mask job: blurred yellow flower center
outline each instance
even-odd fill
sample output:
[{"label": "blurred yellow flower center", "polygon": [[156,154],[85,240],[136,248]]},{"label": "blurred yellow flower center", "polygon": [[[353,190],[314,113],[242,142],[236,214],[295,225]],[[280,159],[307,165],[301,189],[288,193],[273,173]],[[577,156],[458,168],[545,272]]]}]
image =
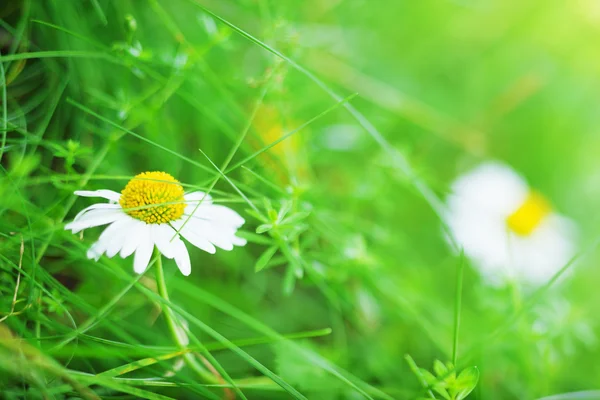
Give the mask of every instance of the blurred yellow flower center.
[{"label": "blurred yellow flower center", "polygon": [[531,192],[521,206],[512,214],[507,219],[508,226],[515,234],[526,236],[531,234],[540,224],[546,216],[550,213],[551,209],[550,205],[543,196],[535,192]]},{"label": "blurred yellow flower center", "polygon": [[160,224],[179,219],[183,214],[185,208],[184,197],[184,191],[179,181],[178,181],[168,173],[156,171],[154,172],[144,172],[137,175],[132,179],[128,183],[122,191],[119,202],[125,212],[131,216],[148,224]]}]

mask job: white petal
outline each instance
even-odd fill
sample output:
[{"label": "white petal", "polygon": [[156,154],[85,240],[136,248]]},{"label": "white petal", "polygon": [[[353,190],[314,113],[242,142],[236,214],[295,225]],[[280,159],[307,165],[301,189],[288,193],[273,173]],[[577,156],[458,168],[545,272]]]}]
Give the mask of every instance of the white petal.
[{"label": "white petal", "polygon": [[100,250],[102,246],[98,243],[100,242],[95,242],[88,250],[86,253],[87,258],[89,259],[93,259],[96,261],[98,261],[104,251]]},{"label": "white petal", "polygon": [[233,250],[233,242],[232,237],[234,237],[236,230],[232,228],[225,227],[221,227],[212,222],[191,218],[184,228],[192,231],[198,236],[206,238],[213,244],[218,247],[228,251]]},{"label": "white petal", "polygon": [[184,213],[185,217],[191,215],[192,217],[205,220],[218,222],[219,225],[225,225],[237,228],[244,224],[245,220],[235,211],[227,207],[220,205],[205,205],[203,204],[194,211],[194,206],[188,205]]},{"label": "white petal", "polygon": [[176,264],[183,275],[186,276],[190,275],[191,271],[191,264],[188,251],[183,242],[178,237],[172,242],[174,243],[175,257]]},{"label": "white petal", "polygon": [[75,191],[74,194],[79,196],[86,197],[99,197],[107,199],[114,202],[118,202],[120,198],[120,193],[110,190],[98,190],[94,191]]},{"label": "white petal", "polygon": [[147,268],[153,252],[154,244],[152,240],[149,227],[146,229],[142,229],[139,231],[140,235],[140,240],[137,248],[135,252],[134,261],[134,272],[140,274],[144,272]]},{"label": "white petal", "polygon": [[234,235],[232,238],[232,243],[237,246],[244,246],[247,244],[247,240],[243,238],[238,237]]},{"label": "white petal", "polygon": [[[186,224],[180,232],[181,235],[193,245],[198,248],[211,254],[213,254],[216,252],[216,248],[207,239],[202,236],[197,235],[192,229],[188,228]],[[179,230],[185,221],[185,218],[172,222],[173,227]]]},{"label": "white petal", "polygon": [[115,256],[124,246],[125,240],[131,233],[131,227],[135,226],[135,218],[128,218],[114,222],[111,226],[115,226],[115,230],[116,232],[108,244],[106,249],[106,253],[107,257],[111,258]]},{"label": "white petal", "polygon": [[475,207],[490,213],[496,213],[506,217],[516,211],[526,198],[529,192],[528,186],[524,179],[508,166],[495,162],[487,162],[477,167],[473,170],[458,178],[452,185],[452,194],[449,199],[449,208],[464,206]]},{"label": "white petal", "polygon": [[184,231],[186,232],[182,232],[183,237],[196,247],[202,250],[211,254],[215,254],[216,250],[215,246],[207,239],[203,237],[197,235],[189,230]]},{"label": "white petal", "polygon": [[194,205],[198,204],[201,200],[201,204],[211,204],[212,202],[212,197],[209,195],[203,192],[199,191],[194,191],[196,192],[191,192],[184,195],[184,200],[185,198],[186,203],[193,203],[193,206]]},{"label": "white petal", "polygon": [[228,236],[219,234],[217,234],[213,232],[210,236],[209,239],[211,243],[220,248],[224,250],[229,251],[233,250],[234,247],[232,239],[231,240],[232,236]]},{"label": "white petal", "polygon": [[222,223],[235,226],[236,228],[242,226],[245,222],[244,218],[240,216],[237,212],[225,206],[219,205],[212,205],[208,211],[211,216],[211,220],[216,220]]},{"label": "white petal", "polygon": [[127,228],[130,223],[130,219],[122,219],[114,222],[105,229],[98,239],[90,248],[87,253],[87,258],[93,258],[97,261],[104,252],[107,252],[107,256],[111,258],[120,250],[122,243],[122,239],[127,233]]},{"label": "white petal", "polygon": [[176,231],[167,224],[149,224],[153,242],[157,247],[160,252],[167,258],[172,259],[175,257],[175,253],[174,244],[175,240],[181,240],[177,237],[174,238]]},{"label": "white petal", "polygon": [[519,257],[515,259],[515,263],[521,278],[533,284],[540,285],[546,282],[573,257],[576,251],[576,247],[577,229],[570,220],[555,214],[550,214],[530,236],[522,240]]},{"label": "white petal", "polygon": [[548,281],[571,257],[575,251],[576,234],[568,228],[569,224],[555,223],[561,220],[559,216],[552,214],[546,217],[530,235],[517,235],[508,230],[506,218],[517,210],[529,194],[529,189],[525,180],[509,167],[498,163],[485,163],[457,179],[453,185],[453,193],[449,196],[447,222],[455,237],[489,283],[493,285],[502,285],[508,280],[517,280],[534,285],[538,285]]},{"label": "white petal", "polygon": [[143,235],[142,230],[146,229],[146,224],[139,220],[132,218],[129,229],[130,233],[125,237],[120,253],[119,252],[120,257],[125,258],[131,255],[137,248],[140,240]]},{"label": "white petal", "polygon": [[151,233],[152,239],[161,253],[170,259],[174,258],[178,267],[183,274],[187,277],[191,272],[191,265],[189,255],[184,243],[174,229],[167,224],[161,224],[157,225],[151,225]]},{"label": "white petal", "polygon": [[99,209],[119,209],[121,208],[120,204],[104,203],[98,203],[85,208],[76,215],[73,221],[76,221],[80,219],[83,215],[92,210]]},{"label": "white petal", "polygon": [[65,226],[65,229],[70,229],[72,233],[76,233],[84,229],[111,223],[118,220],[129,217],[120,209],[99,209],[97,210],[91,210],[77,220],[70,223]]}]

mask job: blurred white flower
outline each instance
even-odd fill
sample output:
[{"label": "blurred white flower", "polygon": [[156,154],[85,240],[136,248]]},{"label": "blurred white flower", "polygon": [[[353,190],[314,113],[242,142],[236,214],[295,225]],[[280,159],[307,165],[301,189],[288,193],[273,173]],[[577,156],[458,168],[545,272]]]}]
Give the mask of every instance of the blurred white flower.
[{"label": "blurred white flower", "polygon": [[225,250],[232,250],[234,245],[241,246],[246,245],[246,240],[235,236],[237,229],[244,223],[244,219],[234,211],[222,205],[215,205],[209,195],[198,191],[185,194],[180,183],[169,174],[162,172],[145,172],[133,177],[120,194],[111,190],[77,191],[74,194],[85,197],[101,197],[109,200],[109,203],[98,203],[84,209],[64,228],[75,233],[88,228],[110,224],[87,252],[87,257],[97,260],[105,253],[110,258],[118,253],[123,259],[134,253],[134,271],[139,274],[146,270],[155,246],[167,258],[174,259],[182,274],[189,275],[191,271],[190,258],[186,247],[180,235],[193,245],[212,254],[216,252],[215,246]]},{"label": "blurred white flower", "polygon": [[576,229],[572,221],[555,213],[542,195],[530,189],[524,179],[508,166],[493,161],[481,165],[456,180],[452,186],[452,192],[447,201],[448,209],[447,222],[452,234],[467,255],[491,284],[497,285],[511,279],[536,285],[546,282],[574,256]]}]

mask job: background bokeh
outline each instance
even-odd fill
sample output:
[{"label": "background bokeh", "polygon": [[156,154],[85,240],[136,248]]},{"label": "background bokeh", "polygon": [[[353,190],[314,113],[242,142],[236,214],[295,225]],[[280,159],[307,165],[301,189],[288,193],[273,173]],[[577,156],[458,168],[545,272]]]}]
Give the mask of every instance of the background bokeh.
[{"label": "background bokeh", "polygon": [[[93,396],[75,384],[88,385],[101,398],[232,398],[233,391],[209,388],[185,367],[168,377],[174,358],[112,375],[102,372],[176,351],[156,302],[152,270],[137,280],[130,259],[86,260],[85,251],[102,229],[90,229],[81,237],[64,231],[64,224],[91,201],[72,196],[77,188],[121,190],[131,177],[142,171],[165,170],[191,188],[207,188],[219,175],[206,157],[220,167],[239,138],[246,134],[225,175],[217,181],[212,196],[244,215],[247,246],[211,255],[190,246],[192,275],[184,278],[170,260],[165,263],[171,302],[191,314],[190,329],[250,399],[291,398],[247,360],[251,357],[310,399],[428,398],[404,356],[408,353],[420,367],[431,370],[434,360],[452,360],[458,266],[464,262],[457,370],[477,366],[481,377],[469,399],[531,399],[599,388],[600,272],[594,242],[598,237],[600,186],[600,60],[597,49],[600,38],[600,5],[595,0],[453,0],[390,1],[340,0],[275,1],[270,0],[64,1],[14,0],[0,4],[0,68],[2,146],[0,164],[0,388],[6,398],[69,398]],[[562,213],[577,222],[582,258],[555,284],[532,288],[517,282],[490,287],[471,263],[454,253],[443,236],[441,220],[424,194],[444,201],[455,178],[485,160],[502,160],[521,174]],[[254,230],[283,208],[289,220],[265,232]],[[274,147],[269,145],[287,133],[294,133]],[[252,213],[240,190],[259,211]]]}]

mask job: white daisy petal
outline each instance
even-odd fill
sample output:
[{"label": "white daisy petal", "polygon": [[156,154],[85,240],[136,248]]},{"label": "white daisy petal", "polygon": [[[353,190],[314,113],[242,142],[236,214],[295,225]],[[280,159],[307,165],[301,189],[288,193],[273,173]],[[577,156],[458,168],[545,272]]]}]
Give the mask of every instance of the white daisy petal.
[{"label": "white daisy petal", "polygon": [[450,207],[463,205],[471,207],[472,206],[492,212],[503,214],[509,214],[518,208],[526,198],[529,192],[528,184],[514,171],[508,166],[495,162],[489,162],[481,165],[457,179],[452,186],[452,195],[449,200]]},{"label": "white daisy petal", "polygon": [[191,264],[188,251],[179,236],[173,228],[167,224],[161,224],[157,225],[151,225],[151,234],[153,242],[164,256],[170,259],[174,258],[178,267],[182,273],[186,276],[191,273]]},{"label": "white daisy petal", "polygon": [[197,236],[204,237],[210,241],[214,245],[224,250],[229,251],[233,249],[233,238],[235,234],[235,229],[219,226],[215,223],[198,219],[190,219],[184,230],[188,229],[193,231]]},{"label": "white daisy petal", "polygon": [[111,190],[101,189],[102,190],[90,191],[82,191],[84,190],[75,191],[74,194],[83,197],[99,197],[107,199],[114,202],[118,202],[120,198],[121,194],[117,192]]},{"label": "white daisy petal", "polygon": [[189,254],[187,249],[183,241],[177,237],[173,242],[174,243],[175,257],[174,257],[177,265],[182,274],[186,276],[190,275],[191,271],[191,264]]},{"label": "white daisy petal", "polygon": [[238,237],[234,235],[231,239],[233,244],[237,246],[244,246],[247,244],[247,240],[243,238]]},{"label": "white daisy petal", "polygon": [[88,250],[86,253],[86,257],[89,259],[93,259],[97,262],[100,258],[103,252],[103,251],[100,250],[100,244],[96,241]]},{"label": "white daisy petal", "polygon": [[216,249],[212,243],[202,236],[197,235],[194,231],[187,226],[187,224],[181,229],[182,226],[186,219],[180,219],[172,222],[173,227],[180,231],[180,234],[188,241],[193,245],[198,248],[211,254],[215,254]]},{"label": "white daisy petal", "polygon": [[211,254],[216,254],[216,247],[205,238],[198,236],[189,230],[185,230],[182,234],[183,237],[196,247]]},{"label": "white daisy petal", "polygon": [[120,249],[122,242],[121,238],[127,233],[127,227],[131,221],[127,218],[122,219],[112,223],[105,229],[98,239],[87,252],[87,258],[93,258],[97,261],[101,255],[107,252],[107,256],[110,258],[114,256]]},{"label": "white daisy petal", "polygon": [[146,224],[143,222],[132,218],[132,219],[128,234],[125,236],[121,250],[119,256],[123,258],[129,257],[136,250],[140,240],[142,234],[141,230],[146,229]]},{"label": "white daisy petal", "polygon": [[213,221],[218,221],[219,224],[231,226],[237,228],[244,224],[245,220],[235,211],[227,207],[220,205],[206,205],[202,204],[196,211],[192,213],[193,209],[193,206],[188,206],[185,211],[185,215],[190,215],[193,217]]},{"label": "white daisy petal", "polygon": [[82,230],[97,226],[105,225],[121,219],[127,218],[127,215],[121,209],[99,209],[97,210],[91,210],[77,220],[65,225],[65,229],[70,230],[74,233],[76,233]]},{"label": "white daisy petal", "polygon": [[146,229],[142,229],[139,231],[140,235],[139,243],[135,252],[134,259],[134,273],[142,274],[147,268],[153,252],[154,244],[152,240],[149,227]]},{"label": "white daisy petal", "polygon": [[122,207],[118,204],[106,203],[97,203],[86,208],[79,212],[75,217],[73,221],[76,221],[82,217],[83,215],[92,210],[99,209],[119,209]]},{"label": "white daisy petal", "polygon": [[216,234],[216,232],[213,232],[210,237],[210,240],[212,244],[224,250],[229,251],[233,250],[234,246],[232,239],[233,236],[229,236],[220,234]]},{"label": "white daisy petal", "polygon": [[184,195],[184,197],[185,201],[191,203],[196,204],[200,202],[200,200],[202,204],[211,204],[212,202],[212,197],[204,192],[198,191],[194,191],[196,192],[191,192]]},{"label": "white daisy petal", "polygon": [[220,205],[213,205],[210,210],[212,216],[214,214],[213,220],[219,220],[219,222],[223,222],[234,226],[238,228],[244,224],[245,222],[244,218],[240,216],[237,212],[227,207]]},{"label": "white daisy petal", "polygon": [[152,237],[153,242],[157,247],[160,252],[167,258],[172,259],[175,257],[175,253],[174,244],[175,240],[181,240],[175,236],[175,231],[167,224],[154,224],[150,225],[150,229]]},{"label": "white daisy petal", "polygon": [[135,225],[135,219],[131,218],[124,219],[114,222],[111,226],[115,225],[115,233],[110,240],[107,246],[106,251],[106,256],[111,258],[121,251],[125,243],[125,239],[129,236],[131,231],[131,227]]}]

